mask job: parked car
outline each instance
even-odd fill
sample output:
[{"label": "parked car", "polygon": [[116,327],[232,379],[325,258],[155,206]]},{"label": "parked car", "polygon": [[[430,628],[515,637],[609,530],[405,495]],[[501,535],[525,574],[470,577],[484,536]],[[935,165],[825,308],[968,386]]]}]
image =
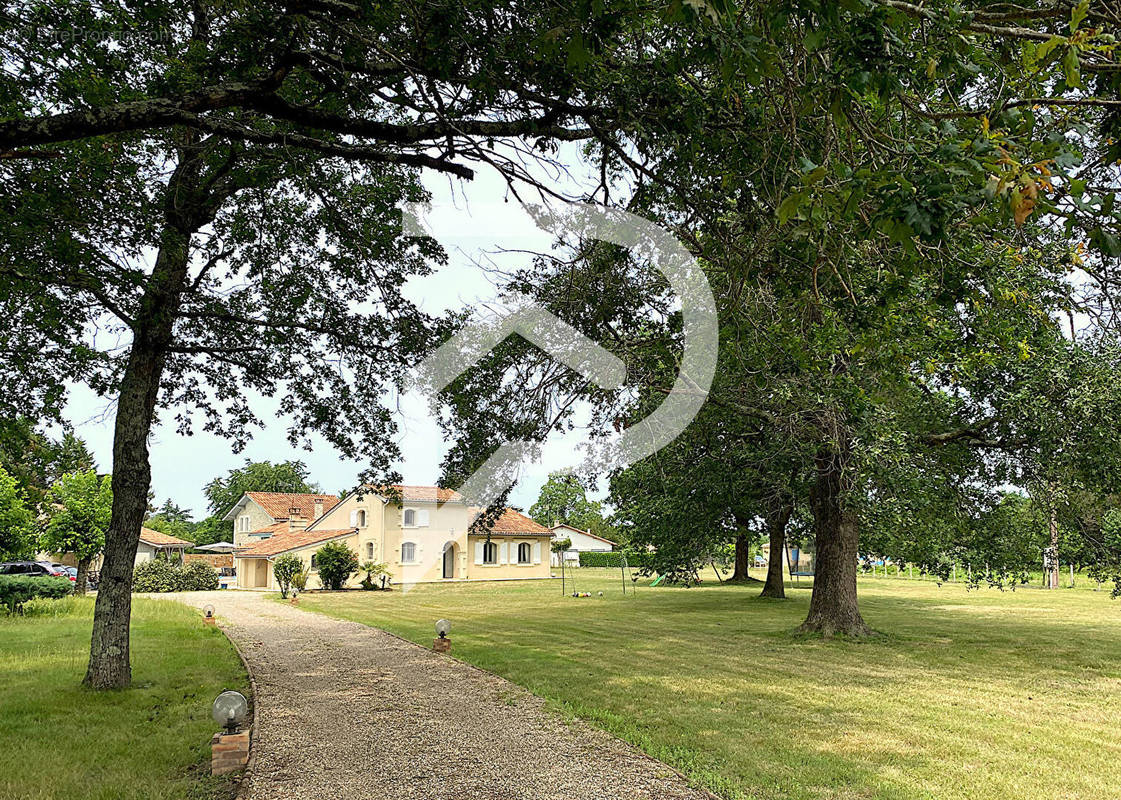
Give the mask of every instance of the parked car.
[{"label": "parked car", "polygon": [[[97,590],[97,581],[98,573],[93,571],[87,571],[87,589],[93,590]],[[71,577],[71,581],[76,583],[76,580],[78,571],[76,567],[65,567]]]},{"label": "parked car", "polygon": [[0,574],[9,575],[16,575],[36,577],[69,577],[65,566],[46,561],[14,561],[0,563]]}]

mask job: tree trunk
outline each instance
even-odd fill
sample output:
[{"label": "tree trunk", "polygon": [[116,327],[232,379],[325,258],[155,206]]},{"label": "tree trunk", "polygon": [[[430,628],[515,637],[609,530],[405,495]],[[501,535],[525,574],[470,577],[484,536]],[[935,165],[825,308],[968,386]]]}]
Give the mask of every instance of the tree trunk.
[{"label": "tree trunk", "polygon": [[1059,538],[1056,512],[1052,501],[1049,518],[1049,525],[1050,545],[1047,551],[1047,565],[1046,584],[1048,589],[1059,589]]},{"label": "tree trunk", "polygon": [[783,574],[783,555],[785,551],[785,531],[793,512],[793,501],[787,496],[771,501],[765,521],[769,540],[769,554],[766,580],[760,597],[785,598],[785,588]]},{"label": "tree trunk", "polygon": [[188,274],[191,234],[214,217],[213,206],[197,192],[200,163],[198,158],[181,159],[168,184],[165,207],[165,221],[157,257],[134,320],[132,349],[121,380],[115,420],[112,475],[113,503],[94,615],[89,664],[84,684],[95,689],[126,688],[131,682],[129,644],[132,575],[142,522],[146,513],[151,478],[148,443],[166,357],[173,342],[173,329]]},{"label": "tree trunk", "polygon": [[88,558],[84,558],[79,560],[77,564],[77,572],[75,584],[75,593],[80,596],[84,596],[88,589],[88,577],[89,567],[92,559]]},{"label": "tree trunk", "polygon": [[749,579],[750,553],[750,542],[746,534],[741,532],[737,534],[735,541],[735,556],[734,571],[731,581],[745,581]]},{"label": "tree trunk", "polygon": [[859,527],[855,515],[844,507],[841,484],[843,467],[842,454],[832,449],[819,452],[816,458],[816,478],[810,489],[810,504],[813,515],[816,545],[814,582],[809,612],[800,630],[830,637],[836,634],[859,637],[872,633],[861,617],[858,606],[856,580]]}]

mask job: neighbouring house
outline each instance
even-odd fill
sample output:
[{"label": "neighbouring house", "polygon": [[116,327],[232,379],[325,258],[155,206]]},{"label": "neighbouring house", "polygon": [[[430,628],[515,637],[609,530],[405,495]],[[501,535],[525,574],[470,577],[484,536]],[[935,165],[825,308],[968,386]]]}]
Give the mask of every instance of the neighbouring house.
[{"label": "neighbouring house", "polygon": [[[159,556],[178,562],[182,562],[185,551],[194,547],[194,543],[150,529],[142,527],[134,563],[139,564],[153,559]],[[39,555],[69,566],[77,567],[77,560],[72,553],[39,554]],[[98,572],[101,568],[102,556],[98,555],[90,564],[91,571]]]},{"label": "neighbouring house", "polygon": [[185,550],[193,548],[195,543],[150,529],[142,527],[137,551],[134,564],[150,561],[158,556],[177,562],[182,562]]},{"label": "neighbouring house", "polygon": [[[554,524],[551,529],[552,541],[561,541],[567,538],[571,541],[571,545],[563,554],[566,563],[579,562],[579,552],[608,552],[613,550],[617,547],[617,543],[567,524]],[[560,566],[560,554],[554,552],[551,557],[552,566]]]},{"label": "neighbouring house", "polygon": [[287,530],[291,519],[297,520],[297,527],[303,528],[320,517],[340,502],[336,495],[320,494],[258,492],[246,492],[222,519],[234,523],[234,546],[239,549],[260,541],[274,534]]},{"label": "neighbouring house", "polygon": [[[385,563],[393,584],[467,580],[507,580],[551,577],[548,550],[551,531],[512,509],[507,509],[487,532],[470,530],[480,510],[469,506],[457,492],[436,487],[399,485],[390,487],[365,487],[343,499],[319,517],[307,521],[297,518],[259,530],[259,540],[236,552],[238,588],[276,589],[271,564],[281,553],[291,553],[301,559],[310,571],[308,588],[321,588],[313,554],[328,541],[342,541],[357,553],[360,562]],[[358,573],[347,584],[356,587],[364,574]]]}]

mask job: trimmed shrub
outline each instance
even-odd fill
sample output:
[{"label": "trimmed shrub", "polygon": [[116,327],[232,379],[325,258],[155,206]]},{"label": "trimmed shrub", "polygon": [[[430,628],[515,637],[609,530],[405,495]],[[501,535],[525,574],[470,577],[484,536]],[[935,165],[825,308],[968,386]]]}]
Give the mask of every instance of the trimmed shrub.
[{"label": "trimmed shrub", "polygon": [[587,552],[581,551],[579,555],[579,566],[584,567],[599,567],[620,568],[623,564],[623,557],[626,556],[628,567],[637,568],[643,568],[648,566],[649,558],[648,554],[622,551],[596,552]]},{"label": "trimmed shrub", "polygon": [[164,592],[217,590],[219,584],[217,575],[213,568],[203,562],[194,562],[184,565],[176,564],[160,557],[140,564],[134,568],[133,585],[133,592]]},{"label": "trimmed shrub", "polygon": [[290,589],[298,573],[302,572],[303,566],[301,560],[290,553],[280,555],[275,561],[273,568],[275,579],[280,589],[282,598],[287,598]]},{"label": "trimmed shrub", "polygon": [[205,591],[218,590],[219,584],[217,573],[209,564],[199,561],[193,561],[181,566],[182,574],[181,584],[184,591]]},{"label": "trimmed shrub", "polygon": [[22,613],[24,604],[36,598],[62,598],[73,592],[71,581],[64,578],[48,578],[24,576],[0,576],[0,605],[6,608],[9,614]]},{"label": "trimmed shrub", "polygon": [[342,589],[347,580],[359,569],[358,555],[342,542],[329,542],[316,551],[316,565],[324,588],[337,590]]},{"label": "trimmed shrub", "polygon": [[181,569],[175,564],[161,558],[157,558],[137,564],[134,569],[133,580],[133,592],[173,592],[183,590],[183,574]]}]

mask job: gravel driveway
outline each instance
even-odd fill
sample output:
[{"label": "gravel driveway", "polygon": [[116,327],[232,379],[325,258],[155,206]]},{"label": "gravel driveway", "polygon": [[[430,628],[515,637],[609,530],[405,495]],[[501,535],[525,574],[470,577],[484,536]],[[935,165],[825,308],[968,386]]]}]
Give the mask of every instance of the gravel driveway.
[{"label": "gravel driveway", "polygon": [[255,764],[241,796],[255,800],[347,798],[459,800],[611,800],[615,798],[700,799],[712,796],[690,787],[673,770],[610,735],[582,723],[569,724],[544,708],[543,701],[512,683],[372,628],[279,604],[260,593],[227,591],[176,595],[177,599],[199,607],[212,602],[222,625],[241,648],[253,671],[258,691],[257,726],[253,743]]}]

